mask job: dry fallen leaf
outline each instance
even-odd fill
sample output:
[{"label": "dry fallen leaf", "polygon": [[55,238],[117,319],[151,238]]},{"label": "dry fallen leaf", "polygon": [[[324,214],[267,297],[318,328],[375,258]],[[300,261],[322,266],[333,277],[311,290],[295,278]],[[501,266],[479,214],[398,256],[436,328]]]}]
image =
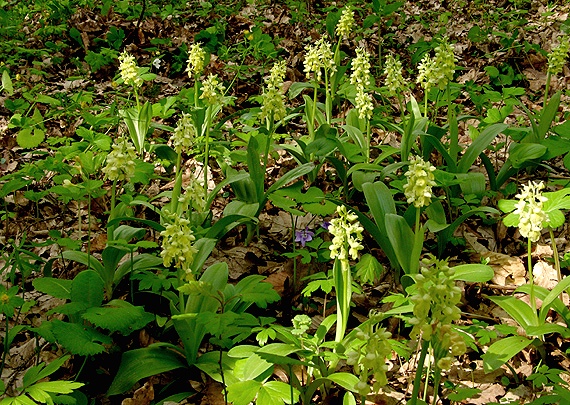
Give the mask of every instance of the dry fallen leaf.
[{"label": "dry fallen leaf", "polygon": [[556,286],[558,282],[558,274],[554,267],[548,263],[543,261],[538,261],[534,266],[533,271],[534,283],[547,289],[550,290]]},{"label": "dry fallen leaf", "polygon": [[151,382],[148,381],[140,388],[136,390],[132,398],[127,398],[122,401],[121,405],[149,405],[154,398],[154,388]]}]

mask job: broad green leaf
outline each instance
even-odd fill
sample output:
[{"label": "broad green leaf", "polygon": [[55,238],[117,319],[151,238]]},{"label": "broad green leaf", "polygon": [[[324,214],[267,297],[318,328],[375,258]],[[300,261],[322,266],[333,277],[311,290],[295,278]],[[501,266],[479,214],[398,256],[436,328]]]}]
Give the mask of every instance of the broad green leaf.
[{"label": "broad green leaf", "polygon": [[504,310],[525,330],[529,326],[538,326],[538,317],[537,313],[534,313],[530,305],[512,296],[496,296],[488,298]]},{"label": "broad green leaf", "polygon": [[228,401],[234,405],[248,405],[253,402],[258,392],[262,385],[262,383],[258,381],[252,380],[247,381],[240,381],[236,383],[227,386],[228,394]]},{"label": "broad green leaf", "polygon": [[69,250],[63,252],[62,255],[64,259],[75,261],[82,264],[95,271],[101,275],[105,273],[105,270],[103,266],[93,255],[89,255],[85,252],[82,252]]},{"label": "broad green leaf", "polygon": [[529,345],[533,341],[521,336],[509,336],[498,341],[489,346],[485,354],[482,355],[484,370],[487,373],[496,370]]},{"label": "broad green leaf", "polygon": [[511,163],[514,168],[520,168],[527,162],[541,158],[547,151],[547,147],[541,144],[535,143],[523,143],[521,144],[513,144],[509,150],[509,159]]},{"label": "broad green leaf", "polygon": [[336,373],[330,374],[327,378],[340,386],[345,389],[349,391],[354,391],[357,383],[360,381],[357,376],[351,373],[343,372]]},{"label": "broad green leaf", "polygon": [[343,398],[343,405],[357,405],[356,400],[353,393],[351,392],[346,392]]},{"label": "broad green leaf", "polygon": [[540,312],[540,319],[542,320],[546,319],[547,312],[548,312],[554,300],[558,298],[562,292],[567,291],[570,287],[570,277],[568,276],[560,280],[554,288],[549,292],[547,296],[542,299],[542,306]]},{"label": "broad green leaf", "polygon": [[13,95],[13,87],[12,83],[8,70],[4,70],[2,74],[2,86],[3,88],[10,96]]},{"label": "broad green leaf", "polygon": [[502,199],[498,201],[498,208],[502,211],[506,213],[514,211],[516,207],[517,201],[513,200]]},{"label": "broad green leaf", "polygon": [[458,173],[467,173],[472,165],[480,154],[489,146],[497,135],[509,127],[507,124],[498,123],[487,126],[475,140],[467,149],[458,164]]},{"label": "broad green leaf", "polygon": [[275,291],[273,287],[270,283],[264,282],[265,276],[257,275],[250,275],[239,281],[235,287],[235,291],[239,296],[242,301],[249,303],[254,303],[261,308],[266,308],[268,303],[278,301],[280,298],[279,294]]},{"label": "broad green leaf", "polygon": [[155,344],[141,349],[137,349],[125,352],[122,356],[120,367],[107,393],[108,396],[121,394],[128,390],[141,379],[156,375],[173,370],[187,367],[184,360],[178,352],[159,344]]},{"label": "broad green leaf", "polygon": [[460,280],[468,282],[477,283],[483,283],[488,281],[492,279],[494,275],[494,270],[490,266],[482,264],[464,264],[462,265],[454,266],[453,269],[454,272],[452,276],[453,280]]},{"label": "broad green leaf", "polygon": [[53,297],[67,300],[71,299],[71,292],[72,280],[51,278],[52,277],[40,277],[42,278],[37,278],[32,281],[32,284],[36,290],[49,295]]},{"label": "broad green leaf", "polygon": [[415,258],[411,257],[414,246],[415,235],[404,218],[395,214],[387,214],[385,216],[386,232],[394,251],[400,265],[406,274],[410,274],[413,273],[413,269],[417,268],[417,264],[413,262]]},{"label": "broad green leaf", "polygon": [[80,388],[85,384],[81,383],[68,381],[50,381],[46,382],[40,382],[35,384],[31,387],[25,390],[33,396],[32,392],[36,390],[41,391],[52,393],[61,394],[66,394],[70,393],[74,390]]},{"label": "broad green leaf", "polygon": [[281,177],[267,190],[266,195],[268,195],[302,176],[312,171],[316,166],[311,162],[299,166],[289,171]]},{"label": "broad green leaf", "polygon": [[[389,258],[391,266],[396,269],[399,268],[397,258],[392,245],[387,235],[386,228],[385,218],[387,214],[396,214],[395,202],[391,193],[387,186],[382,182],[376,182],[363,184],[363,190],[367,204],[377,225],[379,232],[377,232],[375,238],[377,242]],[[366,221],[361,221],[362,225],[366,226]],[[369,233],[372,230],[368,229]]]},{"label": "broad green leaf", "polygon": [[45,131],[40,128],[25,128],[19,131],[17,135],[16,140],[19,146],[25,149],[31,149],[35,148],[41,144],[45,137]]},{"label": "broad green leaf", "polygon": [[104,296],[104,285],[103,281],[97,272],[90,270],[84,270],[75,277],[71,286],[71,299],[73,302],[84,303],[89,307],[97,307],[102,304]]},{"label": "broad green leaf", "polygon": [[245,362],[244,367],[244,372],[242,378],[245,381],[249,380],[253,380],[273,367],[273,364],[266,361],[256,354],[252,354]]},{"label": "broad green leaf", "polygon": [[570,336],[570,329],[558,324],[553,324],[547,323],[539,326],[531,326],[526,329],[526,333],[530,336],[539,337],[545,335],[556,333],[561,335],[564,339],[568,339]]},{"label": "broad green leaf", "polygon": [[554,120],[559,108],[561,96],[561,92],[557,91],[551,98],[546,106],[543,110],[540,117],[540,121],[538,125],[538,134],[539,140],[544,139]]}]

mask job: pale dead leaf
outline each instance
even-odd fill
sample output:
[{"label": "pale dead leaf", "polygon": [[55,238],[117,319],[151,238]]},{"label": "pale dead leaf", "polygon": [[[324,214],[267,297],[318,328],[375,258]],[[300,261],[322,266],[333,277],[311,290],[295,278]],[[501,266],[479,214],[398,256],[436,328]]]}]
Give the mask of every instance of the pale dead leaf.
[{"label": "pale dead leaf", "polygon": [[547,245],[537,244],[534,251],[532,253],[532,257],[540,258],[551,257],[553,256],[553,251],[551,246]]},{"label": "pale dead leaf", "polygon": [[548,263],[544,261],[539,261],[533,266],[533,271],[534,283],[547,289],[550,290],[556,286],[558,282],[558,274],[554,267]]},{"label": "pale dead leaf", "polygon": [[495,283],[502,286],[519,286],[526,283],[526,270],[524,264],[520,258],[514,257],[500,253],[492,252],[489,251],[480,255],[484,258],[489,259],[489,264],[494,270],[495,274],[492,280]]},{"label": "pale dead leaf", "polygon": [[149,380],[140,388],[135,391],[133,398],[129,398],[125,399],[121,402],[121,405],[149,405],[154,398],[154,389],[152,384]]}]

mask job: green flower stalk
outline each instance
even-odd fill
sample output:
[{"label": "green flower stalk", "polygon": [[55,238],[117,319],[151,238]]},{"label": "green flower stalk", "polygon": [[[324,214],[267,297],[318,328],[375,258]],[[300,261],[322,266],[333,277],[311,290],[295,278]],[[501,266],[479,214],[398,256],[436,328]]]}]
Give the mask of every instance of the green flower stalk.
[{"label": "green flower stalk", "polygon": [[170,212],[179,213],[178,204],[182,189],[182,152],[187,152],[192,146],[195,140],[196,134],[196,129],[191,115],[183,112],[171,136],[171,142],[177,154],[175,181],[172,193],[172,198],[168,209]]},{"label": "green flower stalk", "polygon": [[570,37],[567,35],[565,35],[560,38],[558,46],[554,47],[548,57],[548,65],[547,78],[545,87],[544,106],[546,106],[549,92],[550,88],[551,77],[560,74],[562,71],[570,49]]},{"label": "green flower stalk", "polygon": [[196,135],[196,131],[191,115],[187,113],[183,113],[180,119],[178,120],[177,125],[172,134],[171,139],[174,149],[178,154],[182,153],[183,151],[186,152],[191,148],[195,140]]},{"label": "green flower stalk", "polygon": [[223,99],[225,88],[223,84],[219,80],[218,75],[209,75],[208,77],[202,84],[200,99],[203,99],[209,106],[213,106],[219,104],[223,104]]},{"label": "green flower stalk", "polygon": [[[448,90],[448,84],[453,78],[456,66],[456,60],[454,52],[454,46],[446,41],[443,41],[440,45],[435,48],[435,54],[432,59],[429,54],[425,54],[418,66],[418,70],[417,83],[421,85],[424,90],[424,102],[425,114],[427,117],[427,104],[428,94],[431,88],[436,87],[440,90]],[[449,90],[447,92],[449,99]]]},{"label": "green flower stalk", "polygon": [[106,159],[106,164],[102,170],[105,175],[105,177],[112,181],[128,181],[135,175],[135,165],[136,155],[135,148],[132,143],[123,137],[118,137],[113,144],[111,152],[108,155]]},{"label": "green flower stalk", "polygon": [[432,195],[432,187],[436,185],[433,172],[437,169],[429,162],[425,162],[421,157],[411,157],[409,168],[405,175],[408,181],[404,186],[404,192],[408,203],[413,205],[417,208],[421,208],[428,205],[431,201]]},{"label": "green flower stalk", "polygon": [[268,129],[269,130],[274,121],[278,121],[285,117],[286,111],[284,101],[284,96],[281,91],[286,73],[286,67],[284,59],[283,61],[276,62],[270,71],[270,75],[264,80],[267,86],[264,90],[262,96],[261,117],[267,121]]},{"label": "green flower stalk", "polygon": [[403,70],[401,61],[395,58],[392,54],[388,54],[385,61],[384,75],[386,76],[385,80],[385,84],[388,91],[388,96],[393,97],[397,97],[403,122],[404,119],[404,113],[402,92],[403,93],[409,90],[407,83],[404,79],[402,73]]},{"label": "green flower stalk", "polygon": [[186,71],[189,77],[194,79],[194,103],[195,107],[198,107],[198,80],[201,75],[204,71],[205,59],[206,54],[203,48],[198,44],[193,44],[190,49],[187,64]]},{"label": "green flower stalk", "polygon": [[333,53],[331,48],[331,44],[327,41],[325,37],[321,37],[314,45],[308,45],[306,48],[306,54],[304,62],[304,71],[307,77],[313,79],[314,85],[313,104],[310,117],[308,117],[309,121],[308,129],[311,140],[314,140],[314,126],[316,115],[317,95],[318,85],[323,77],[324,70],[325,92],[325,110],[327,123],[331,124],[332,114],[332,103],[329,85],[330,78],[336,71],[336,66]]},{"label": "green flower stalk", "polygon": [[359,251],[363,249],[362,240],[362,236],[363,228],[357,220],[358,218],[356,214],[347,212],[346,206],[342,205],[337,207],[337,212],[339,217],[331,220],[328,229],[333,236],[332,242],[329,248],[331,259],[334,259],[333,272],[334,282],[337,300],[337,307],[336,342],[340,342],[344,337],[347,325],[351,299],[352,295],[352,279],[349,259],[357,260]]},{"label": "green flower stalk", "polygon": [[204,161],[204,191],[207,195],[208,179],[209,153],[209,139],[210,127],[212,124],[212,120],[215,113],[224,103],[224,96],[225,88],[216,75],[209,75],[207,79],[202,84],[200,99],[204,100],[206,104],[206,119],[204,135],[205,142]]},{"label": "green flower stalk", "polygon": [[447,261],[437,259],[432,256],[422,261],[424,266],[419,273],[414,276],[416,290],[410,298],[413,305],[413,316],[409,321],[413,326],[410,336],[413,339],[419,338],[423,341],[420,356],[417,367],[412,396],[410,404],[415,405],[418,398],[421,379],[425,360],[428,349],[432,346],[435,366],[434,381],[434,399],[432,403],[436,403],[437,395],[441,378],[441,371],[450,368],[454,357],[466,353],[466,345],[463,338],[451,325],[461,317],[461,312],[458,306],[462,296],[461,289],[455,285],[453,278],[453,269],[449,267]]},{"label": "green flower stalk", "polygon": [[345,7],[342,12],[338,23],[335,30],[336,35],[339,36],[339,42],[343,38],[349,37],[353,30],[355,24],[354,15],[354,11],[349,7]]},{"label": "green flower stalk", "polygon": [[366,87],[370,85],[371,81],[370,68],[370,54],[363,48],[356,48],[356,56],[352,62],[352,73],[350,79],[350,83],[356,86],[355,106],[359,114],[359,119],[366,119],[365,137],[367,144],[366,150],[364,151],[366,160],[367,163],[369,161],[370,137],[370,120],[372,116],[373,106],[373,99],[371,95],[366,92]]},{"label": "green flower stalk", "polygon": [[[389,341],[391,335],[385,328],[378,326],[382,316],[372,313],[369,321],[357,328],[356,338],[359,343],[356,347],[347,352],[347,364],[353,366],[355,375],[359,376],[359,381],[356,385],[355,389],[363,398],[372,391],[376,393],[384,386],[388,383],[386,374],[388,370],[386,359],[391,355],[392,349],[391,345]],[[373,378],[373,383],[372,388],[369,382],[371,375]]]},{"label": "green flower stalk", "polygon": [[179,276],[180,280],[190,281],[194,280],[194,274],[192,273],[191,266],[197,251],[193,244],[196,239],[190,226],[190,221],[177,215],[172,215],[172,223],[166,225],[166,229],[160,233],[163,239],[161,255],[165,267],[169,267],[172,263],[179,271]]},{"label": "green flower stalk", "polygon": [[266,144],[264,159],[264,168],[267,169],[270,149],[273,141],[273,137],[275,129],[275,122],[283,119],[286,115],[286,111],[284,99],[285,98],[281,91],[286,73],[286,65],[284,60],[275,63],[271,69],[270,74],[265,80],[267,86],[264,90],[262,95],[261,118],[266,120],[267,135],[268,137]]}]

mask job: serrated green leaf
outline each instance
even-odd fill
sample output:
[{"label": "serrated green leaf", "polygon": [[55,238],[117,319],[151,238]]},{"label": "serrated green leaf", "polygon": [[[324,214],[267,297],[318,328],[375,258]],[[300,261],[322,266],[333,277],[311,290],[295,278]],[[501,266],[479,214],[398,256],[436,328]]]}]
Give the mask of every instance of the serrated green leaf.
[{"label": "serrated green leaf", "polygon": [[106,350],[103,344],[111,344],[113,339],[103,334],[88,326],[74,323],[69,323],[57,320],[53,320],[52,331],[58,343],[74,355],[88,356],[100,354]]},{"label": "serrated green leaf", "polygon": [[227,387],[228,393],[228,402],[233,403],[233,405],[247,405],[251,403],[257,395],[258,392],[261,387],[262,383],[254,380],[248,381],[240,381],[230,385]]},{"label": "serrated green leaf", "polygon": [[356,277],[362,284],[369,283],[373,283],[380,277],[384,270],[384,269],[380,262],[372,255],[367,253],[362,256],[359,261],[355,266],[356,272]]},{"label": "serrated green leaf", "polygon": [[49,277],[41,277],[33,280],[32,284],[36,290],[49,295],[56,298],[65,299],[71,299],[71,290],[72,280],[60,279],[53,278]]},{"label": "serrated green leaf", "polygon": [[244,302],[254,303],[261,308],[266,308],[268,303],[278,301],[280,298],[279,294],[274,290],[272,285],[263,281],[266,277],[259,275],[250,275],[241,280],[235,287],[236,292]]},{"label": "serrated green leaf", "polygon": [[258,393],[256,403],[258,405],[281,405],[284,403],[291,404],[292,399],[294,404],[299,400],[299,391],[295,388],[291,389],[290,385],[280,381],[268,381],[261,386]]},{"label": "serrated green leaf", "polygon": [[83,314],[83,318],[97,326],[108,330],[111,332],[118,332],[126,336],[135,331],[141,329],[154,319],[155,316],[145,311],[143,307],[135,306],[123,300],[113,300],[104,306],[90,308]]}]

